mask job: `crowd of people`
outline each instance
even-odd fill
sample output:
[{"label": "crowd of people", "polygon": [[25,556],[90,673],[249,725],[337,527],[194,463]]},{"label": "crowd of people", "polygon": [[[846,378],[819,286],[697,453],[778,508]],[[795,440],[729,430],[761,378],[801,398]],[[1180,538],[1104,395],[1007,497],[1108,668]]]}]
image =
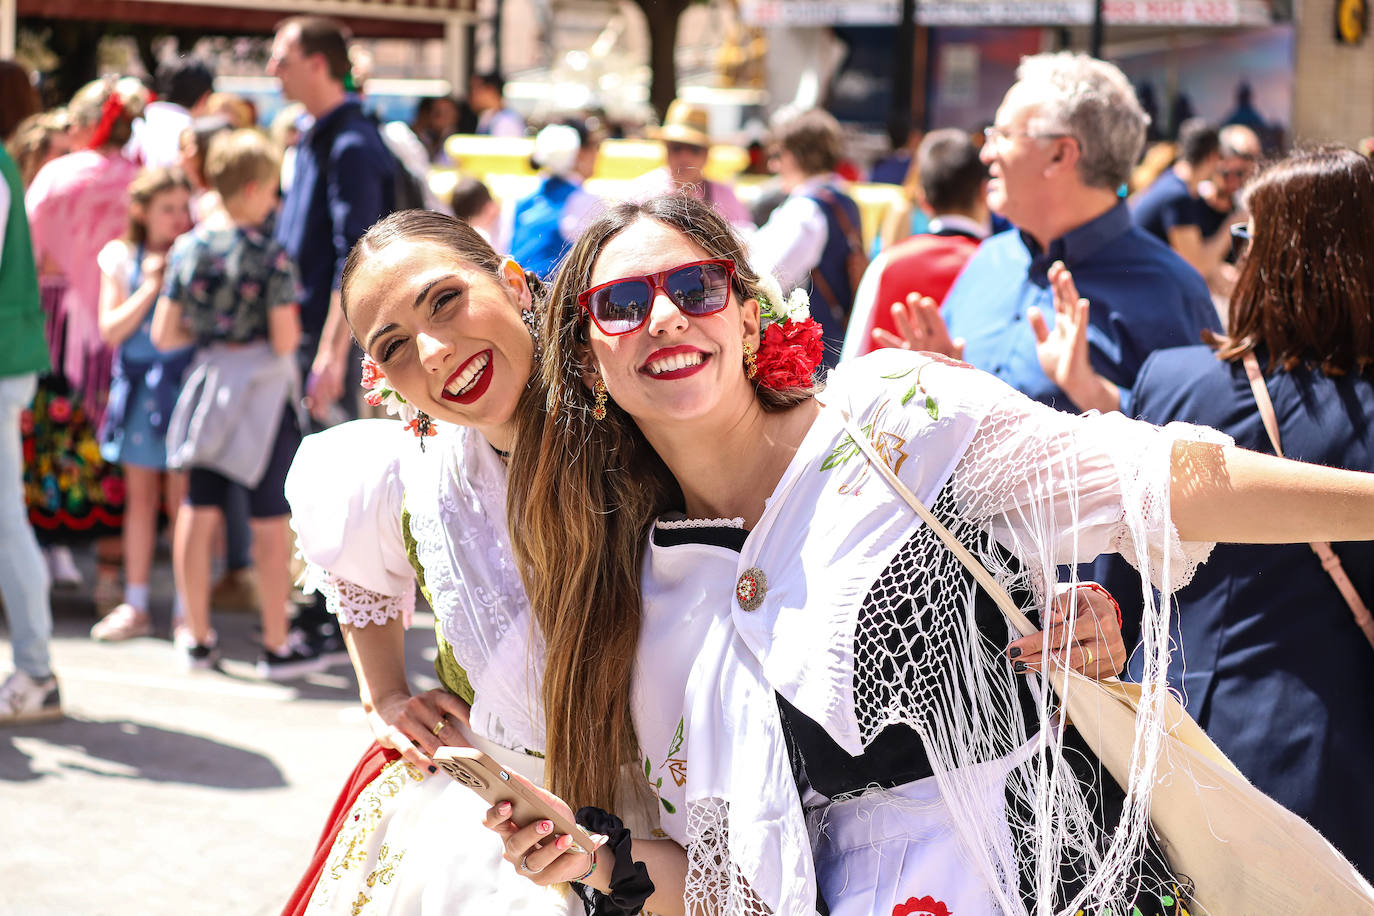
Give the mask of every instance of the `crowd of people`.
[{"label": "crowd of people", "polygon": [[[0,573],[16,668],[0,690],[0,722],[60,717],[44,562],[40,546],[105,533],[100,549],[123,565],[122,600],[91,629],[100,641],[148,636],[151,562],[165,514],[175,575],[174,644],[190,669],[218,664],[210,597],[216,569],[256,568],[265,678],[290,678],[330,663],[345,645],[375,742],[357,763],[285,912],[490,913],[1186,913],[1204,875],[1183,873],[1150,827],[1165,688],[1182,689],[1188,710],[1251,782],[1314,826],[1351,864],[1350,886],[1373,902],[1374,853],[1359,766],[1374,725],[1374,624],[1361,596],[1374,595],[1374,235],[1374,161],[1351,149],[1319,146],[1266,161],[1250,128],[1184,122],[1173,148],[1144,150],[1149,117],[1117,67],[1071,52],[1028,56],[984,131],[933,130],[913,146],[903,195],[870,261],[839,123],[822,110],[780,112],[766,141],[775,187],[751,208],[704,171],[713,143],[705,110],[677,100],[654,131],[666,162],[609,199],[589,192],[603,131],[589,119],[557,119],[533,133],[533,191],[504,205],[473,175],[437,206],[407,188],[457,130],[519,137],[528,126],[503,104],[499,76],[475,76],[466,100],[430,99],[401,133],[368,115],[345,30],[329,20],[294,16],[277,28],[268,67],[295,108],[270,139],[215,93],[205,64],[183,59],[160,74],[157,102],[138,80],[105,78],[81,90],[62,114],[25,111],[7,129],[0,309],[10,322],[1,369],[4,564]],[[1117,781],[1064,718],[1047,674],[1057,667],[1143,685],[1131,780]],[[578,849],[547,820],[519,824],[434,765],[446,745],[474,745],[595,836],[595,849]],[[419,591],[433,612],[440,687],[413,694],[402,653]],[[991,576],[1040,630],[1016,632],[978,575]],[[910,490],[964,546],[957,554],[900,502]],[[293,606],[289,568],[294,534],[307,602]],[[357,419],[366,406],[398,417]]]}]

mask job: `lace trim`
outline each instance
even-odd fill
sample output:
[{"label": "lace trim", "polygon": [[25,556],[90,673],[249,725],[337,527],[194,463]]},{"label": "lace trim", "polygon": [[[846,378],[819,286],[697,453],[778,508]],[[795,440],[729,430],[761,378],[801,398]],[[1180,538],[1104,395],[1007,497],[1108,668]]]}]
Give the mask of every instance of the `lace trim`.
[{"label": "lace trim", "polygon": [[745,520],[741,517],[736,517],[731,519],[723,518],[705,519],[701,518],[661,519],[656,521],[656,527],[661,530],[677,530],[715,528],[723,527],[743,529]]},{"label": "lace trim", "polygon": [[411,625],[415,602],[414,590],[399,596],[390,596],[373,592],[309,563],[302,580],[305,593],[317,592],[324,596],[327,610],[336,615],[341,623],[360,628],[372,624],[383,625],[400,617],[406,629]]}]

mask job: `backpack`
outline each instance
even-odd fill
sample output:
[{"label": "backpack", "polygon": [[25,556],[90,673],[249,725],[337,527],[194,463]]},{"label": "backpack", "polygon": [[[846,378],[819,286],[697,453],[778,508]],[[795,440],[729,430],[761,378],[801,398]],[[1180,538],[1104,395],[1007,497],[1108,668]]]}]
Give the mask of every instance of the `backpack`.
[{"label": "backpack", "polygon": [[396,148],[396,141],[390,137],[379,117],[374,112],[368,112],[368,117],[377,129],[379,136],[392,159],[393,167],[393,212],[412,209],[427,209],[425,178],[417,175],[406,166],[403,158]]},{"label": "backpack", "polygon": [[[393,175],[394,211],[427,208],[422,180],[407,168],[392,149],[392,157],[394,166]],[[387,135],[383,134],[384,142]]]},{"label": "backpack", "polygon": [[845,237],[848,249],[845,261],[846,270],[850,283],[851,290],[857,291],[869,263],[863,244],[862,237],[857,227],[853,225],[845,209],[828,189],[822,188],[816,195],[834,215]]}]

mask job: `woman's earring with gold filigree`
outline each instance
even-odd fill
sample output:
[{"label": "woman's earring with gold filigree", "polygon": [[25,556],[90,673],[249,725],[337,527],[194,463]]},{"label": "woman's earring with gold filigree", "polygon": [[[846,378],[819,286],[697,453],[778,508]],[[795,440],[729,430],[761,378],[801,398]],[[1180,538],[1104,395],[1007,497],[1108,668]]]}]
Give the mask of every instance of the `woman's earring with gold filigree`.
[{"label": "woman's earring with gold filigree", "polygon": [[598,378],[595,383],[593,389],[595,400],[592,412],[593,419],[599,421],[606,419],[607,414],[607,389],[603,380]]},{"label": "woman's earring with gold filigree", "polygon": [[755,353],[755,348],[751,342],[746,339],[743,343],[743,357],[747,378],[754,379],[757,374],[757,365]]}]

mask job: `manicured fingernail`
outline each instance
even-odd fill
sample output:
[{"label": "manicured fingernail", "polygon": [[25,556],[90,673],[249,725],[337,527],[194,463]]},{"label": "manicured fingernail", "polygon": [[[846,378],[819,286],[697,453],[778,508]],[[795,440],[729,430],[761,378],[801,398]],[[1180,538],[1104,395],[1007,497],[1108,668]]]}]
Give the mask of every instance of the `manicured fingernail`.
[{"label": "manicured fingernail", "polygon": [[1016,662],[1013,666],[1013,671],[1018,674],[1025,673],[1028,669],[1026,664],[1022,662]]},{"label": "manicured fingernail", "polygon": [[1022,653],[1022,649],[1016,645],[1009,648],[1008,653],[1009,657],[1013,659],[1018,658]]},{"label": "manicured fingernail", "polygon": [[428,767],[429,773],[433,774],[437,773],[437,767],[432,765]]},{"label": "manicured fingernail", "polygon": [[553,825],[551,821],[547,820],[542,820],[537,826],[538,833],[547,833],[551,831]]},{"label": "manicured fingernail", "polygon": [[510,802],[502,802],[497,807],[498,813],[504,816],[509,814],[513,808]]},{"label": "manicured fingernail", "polygon": [[567,850],[572,844],[571,837],[566,835],[565,835],[558,838],[555,842],[555,847],[561,850]]}]

